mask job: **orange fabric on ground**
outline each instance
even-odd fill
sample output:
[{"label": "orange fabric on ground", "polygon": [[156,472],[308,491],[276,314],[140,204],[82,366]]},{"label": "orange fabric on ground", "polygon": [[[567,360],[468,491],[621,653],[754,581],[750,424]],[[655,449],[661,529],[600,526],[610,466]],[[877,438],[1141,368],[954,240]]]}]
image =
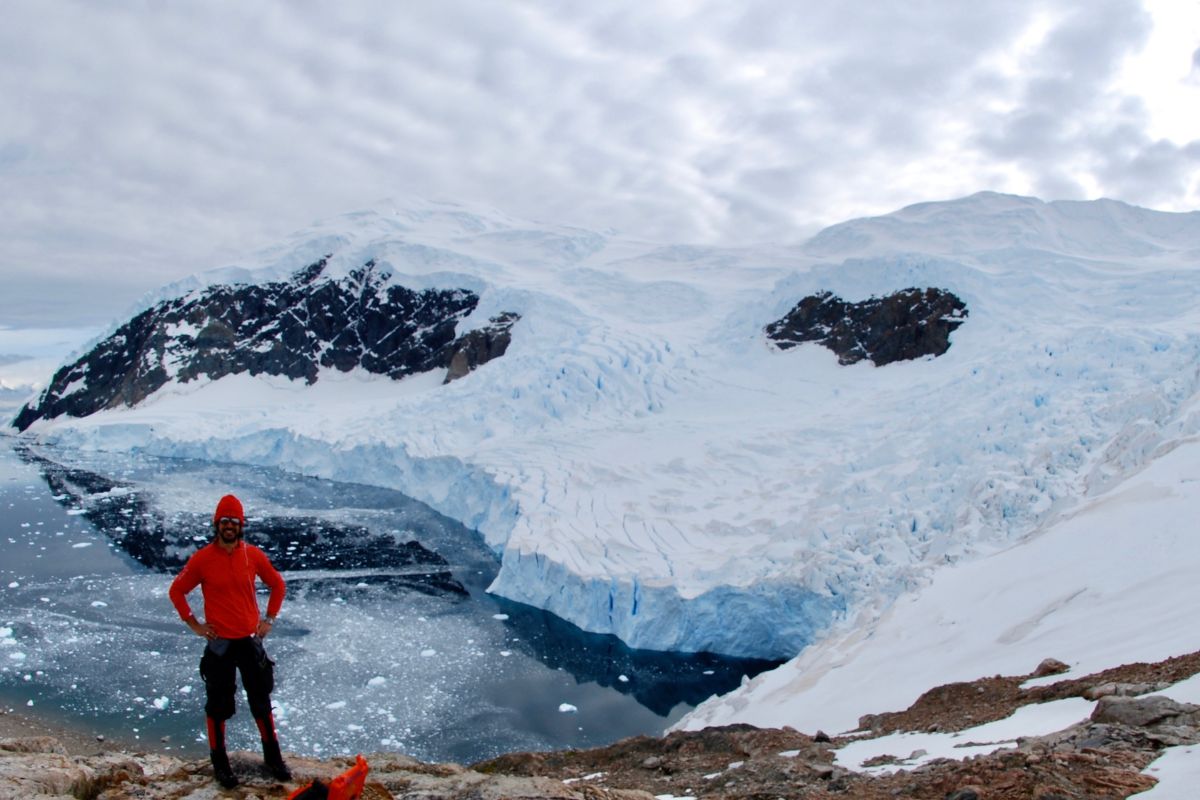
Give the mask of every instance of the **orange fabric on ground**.
[{"label": "orange fabric on ground", "polygon": [[192,555],[169,589],[169,596],[182,620],[194,616],[185,596],[199,585],[203,592],[205,622],[212,625],[219,637],[235,640],[255,634],[260,617],[255,588],[255,577],[261,578],[270,591],[266,616],[275,616],[280,610],[286,590],[284,580],[260,548],[239,541],[231,552],[226,552],[217,542],[212,542]]},{"label": "orange fabric on ground", "polygon": [[[369,770],[368,763],[361,754],[356,756],[356,761],[355,765],[334,778],[326,785],[316,786],[320,781],[315,781],[305,786],[296,789],[289,795],[288,800],[302,800],[307,796],[324,797],[328,800],[356,800],[361,797],[364,790],[366,777]],[[320,793],[319,788],[325,788],[325,795]]]}]

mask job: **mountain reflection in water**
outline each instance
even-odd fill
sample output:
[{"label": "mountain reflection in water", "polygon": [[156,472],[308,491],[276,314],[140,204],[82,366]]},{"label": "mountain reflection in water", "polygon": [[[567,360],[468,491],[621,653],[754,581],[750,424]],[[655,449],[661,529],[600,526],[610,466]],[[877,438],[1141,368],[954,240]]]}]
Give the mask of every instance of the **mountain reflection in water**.
[{"label": "mountain reflection in water", "polygon": [[[587,633],[545,611],[496,598],[485,591],[498,570],[498,560],[475,533],[394,490],[306,478],[270,469],[189,461],[67,452],[21,445],[14,449],[24,464],[38,471],[61,512],[84,520],[136,565],[133,572],[163,574],[150,591],[159,595],[190,554],[209,540],[211,512],[199,511],[228,490],[242,496],[248,510],[247,539],[263,549],[287,578],[290,593],[271,647],[286,679],[276,696],[289,750],[314,753],[391,747],[427,758],[469,761],[513,750],[595,746],[629,735],[657,733],[697,703],[773,665],[762,661],[632,650],[612,636]],[[191,642],[173,626],[175,612],[158,596],[149,610],[155,622],[123,620],[123,628],[154,627],[153,651],[171,650],[171,681],[189,694]],[[199,749],[191,734],[202,701],[171,697],[174,728],[157,713],[138,713],[139,724]],[[23,617],[0,604],[0,626],[8,625],[17,641],[38,642],[38,610],[31,602]],[[64,708],[128,726],[97,697],[84,704],[74,683],[58,692]],[[82,624],[104,625],[110,610],[80,600],[70,613]],[[1,671],[0,688],[8,698],[30,690]],[[47,651],[45,663],[72,665],[77,653]],[[560,714],[559,701],[579,709],[577,714]],[[166,707],[169,695],[164,691],[152,711]],[[148,671],[143,682],[160,678]]]}]

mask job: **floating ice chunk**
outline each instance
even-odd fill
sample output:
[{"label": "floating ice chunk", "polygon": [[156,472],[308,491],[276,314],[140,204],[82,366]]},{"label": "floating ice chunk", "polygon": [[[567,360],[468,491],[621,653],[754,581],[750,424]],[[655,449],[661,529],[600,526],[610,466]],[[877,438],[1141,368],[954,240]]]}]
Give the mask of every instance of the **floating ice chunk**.
[{"label": "floating ice chunk", "polygon": [[630,679],[626,676],[626,675],[622,674],[618,676],[618,681],[624,683],[628,683]]},{"label": "floating ice chunk", "polygon": [[178,690],[180,694],[188,695],[193,691],[193,687],[190,685],[185,685]]},{"label": "floating ice chunk", "polygon": [[386,684],[386,678],[382,676],[376,676],[367,681],[367,685],[372,687],[376,686],[380,686]]},{"label": "floating ice chunk", "polygon": [[421,651],[420,655],[427,658],[432,657],[437,655],[437,650],[429,648],[431,649],[425,649]]},{"label": "floating ice chunk", "polygon": [[72,516],[82,515],[87,512],[83,509],[69,509],[66,513]]},{"label": "floating ice chunk", "polygon": [[355,724],[348,724],[345,729],[352,732],[356,732],[364,730],[363,726]]},{"label": "floating ice chunk", "polygon": [[21,652],[15,652],[8,655],[10,660],[21,662],[25,660],[27,657],[25,653]]},{"label": "floating ice chunk", "polygon": [[97,600],[90,603],[91,607],[98,608],[103,608],[108,606],[108,604],[102,601]]},{"label": "floating ice chunk", "polygon": [[165,696],[154,699],[151,704],[158,710],[164,710],[168,707],[170,700]]},{"label": "floating ice chunk", "polygon": [[496,614],[492,615],[494,620],[504,621],[509,619],[509,615],[501,613]]},{"label": "floating ice chunk", "polygon": [[499,652],[502,657],[508,657],[512,655],[512,652],[508,650],[503,650]]},{"label": "floating ice chunk", "polygon": [[326,704],[325,707],[328,710],[338,710],[343,708],[347,705],[347,701],[337,701],[330,703]]},{"label": "floating ice chunk", "polygon": [[84,548],[91,547],[93,543],[89,542],[82,542],[71,545],[73,549],[79,549]]},{"label": "floating ice chunk", "polygon": [[575,713],[579,710],[577,707],[571,704],[567,703],[563,703],[558,707],[559,713]]},{"label": "floating ice chunk", "polygon": [[19,588],[20,584],[20,583],[16,581],[13,581],[8,584],[8,588]]}]

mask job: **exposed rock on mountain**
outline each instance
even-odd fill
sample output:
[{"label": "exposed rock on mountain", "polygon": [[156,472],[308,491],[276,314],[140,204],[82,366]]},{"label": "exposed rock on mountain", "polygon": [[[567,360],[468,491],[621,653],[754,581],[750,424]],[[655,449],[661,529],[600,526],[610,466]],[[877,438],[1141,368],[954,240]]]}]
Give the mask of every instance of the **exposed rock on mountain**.
[{"label": "exposed rock on mountain", "polygon": [[75,362],[60,368],[36,404],[24,407],[13,422],[22,431],[36,420],[64,415],[83,417],[104,409],[136,405],[171,381],[186,382],[206,377],[215,380],[230,374],[275,375],[314,384],[321,368],[335,368],[343,372],[358,368],[395,379],[448,366],[447,382],[506,352],[517,314],[505,313],[493,318],[490,326],[455,337],[456,325],[477,307],[479,296],[465,289],[426,289],[418,292],[389,282],[390,275],[371,261],[342,279],[323,278],[324,259],[294,273],[289,280],[262,284],[217,285],[163,302],[140,313]]},{"label": "exposed rock on mountain", "polygon": [[873,298],[857,303],[850,303],[827,292],[805,297],[783,318],[766,326],[765,331],[780,349],[788,349],[804,342],[818,342],[836,353],[841,364],[848,365],[869,358],[877,367],[894,362],[944,354],[949,348],[949,334],[966,320],[966,305],[952,293],[934,288],[921,289],[909,288],[883,298]]},{"label": "exposed rock on mountain", "polygon": [[490,319],[490,325],[468,332],[455,341],[448,363],[448,371],[445,379],[446,383],[464,376],[480,365],[504,354],[511,341],[511,327],[520,317],[508,311]]}]

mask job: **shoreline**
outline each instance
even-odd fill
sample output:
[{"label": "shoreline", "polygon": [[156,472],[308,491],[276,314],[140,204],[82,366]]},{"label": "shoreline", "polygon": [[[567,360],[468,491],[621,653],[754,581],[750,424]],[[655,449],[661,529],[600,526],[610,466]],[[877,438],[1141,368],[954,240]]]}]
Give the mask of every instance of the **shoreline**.
[{"label": "shoreline", "polygon": [[68,721],[42,714],[0,706],[0,740],[37,737],[50,737],[59,741],[70,756],[91,756],[115,751],[128,752],[149,751],[144,742],[111,738],[106,735],[101,736],[88,729],[84,723]]}]

